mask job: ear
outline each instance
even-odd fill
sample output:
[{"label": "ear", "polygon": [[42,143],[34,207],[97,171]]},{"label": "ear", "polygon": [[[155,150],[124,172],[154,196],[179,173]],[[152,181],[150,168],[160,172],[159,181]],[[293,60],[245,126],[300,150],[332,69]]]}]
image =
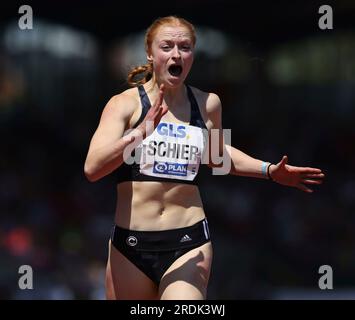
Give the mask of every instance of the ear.
[{"label": "ear", "polygon": [[147,54],[147,58],[148,62],[153,62],[153,56],[151,54]]}]

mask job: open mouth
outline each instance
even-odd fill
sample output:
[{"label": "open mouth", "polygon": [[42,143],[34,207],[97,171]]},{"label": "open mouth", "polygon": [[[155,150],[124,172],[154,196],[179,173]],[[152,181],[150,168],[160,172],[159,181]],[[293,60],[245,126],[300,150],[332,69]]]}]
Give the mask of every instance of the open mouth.
[{"label": "open mouth", "polygon": [[182,70],[182,66],[178,65],[171,65],[168,69],[169,73],[173,76],[177,76],[176,77],[180,75],[181,74],[183,69]]}]

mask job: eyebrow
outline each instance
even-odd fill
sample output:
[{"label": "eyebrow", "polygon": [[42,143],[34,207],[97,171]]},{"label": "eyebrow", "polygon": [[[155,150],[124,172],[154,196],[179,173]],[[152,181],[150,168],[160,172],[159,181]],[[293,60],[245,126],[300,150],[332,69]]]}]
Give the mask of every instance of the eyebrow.
[{"label": "eyebrow", "polygon": [[188,43],[186,42],[192,43],[192,40],[189,38],[186,38],[182,39],[178,39],[177,41],[170,39],[162,39],[158,41],[159,43],[164,42],[173,42]]}]

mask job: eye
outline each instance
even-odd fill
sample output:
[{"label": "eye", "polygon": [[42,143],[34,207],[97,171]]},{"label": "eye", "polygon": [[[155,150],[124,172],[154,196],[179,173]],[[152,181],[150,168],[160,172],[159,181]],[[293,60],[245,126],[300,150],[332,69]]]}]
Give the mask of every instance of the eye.
[{"label": "eye", "polygon": [[181,48],[181,50],[186,51],[190,51],[191,50],[191,46],[189,45],[183,45]]},{"label": "eye", "polygon": [[166,44],[165,45],[161,45],[160,48],[164,51],[169,51],[170,50],[170,46]]}]

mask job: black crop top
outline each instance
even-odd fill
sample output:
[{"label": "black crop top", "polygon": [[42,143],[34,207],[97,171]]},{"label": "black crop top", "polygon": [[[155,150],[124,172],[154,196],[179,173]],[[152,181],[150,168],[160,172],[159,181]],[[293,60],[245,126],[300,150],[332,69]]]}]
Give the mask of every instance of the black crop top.
[{"label": "black crop top", "polygon": [[[128,164],[124,162],[117,170],[117,183],[125,181],[161,181],[192,184],[198,184],[197,178],[199,166],[206,147],[207,135],[207,129],[200,112],[199,107],[190,87],[186,85],[188,97],[191,107],[191,115],[189,124],[160,121],[153,133],[146,137],[141,144],[137,146],[132,154],[134,158],[133,164]],[[133,128],[137,127],[144,119],[151,105],[149,98],[143,86],[138,87],[142,108],[142,114]]]}]

